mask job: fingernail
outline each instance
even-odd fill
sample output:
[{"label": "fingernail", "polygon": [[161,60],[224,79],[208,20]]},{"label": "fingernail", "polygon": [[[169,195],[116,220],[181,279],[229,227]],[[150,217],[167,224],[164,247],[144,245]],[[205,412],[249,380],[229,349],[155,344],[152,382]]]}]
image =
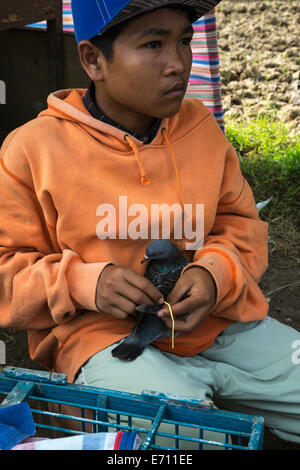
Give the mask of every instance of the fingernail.
[{"label": "fingernail", "polygon": [[157,312],[157,316],[159,317],[163,317],[165,312],[161,310]]},{"label": "fingernail", "polygon": [[163,304],[164,302],[164,298],[162,298],[164,297],[160,298],[158,302],[159,304]]}]

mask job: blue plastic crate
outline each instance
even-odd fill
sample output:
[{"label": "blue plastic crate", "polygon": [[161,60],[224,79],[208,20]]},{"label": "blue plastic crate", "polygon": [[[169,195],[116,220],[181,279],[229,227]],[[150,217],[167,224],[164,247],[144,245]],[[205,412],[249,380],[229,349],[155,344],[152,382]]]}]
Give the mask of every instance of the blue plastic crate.
[{"label": "blue plastic crate", "polygon": [[196,400],[192,398],[166,395],[151,391],[145,391],[140,395],[93,387],[69,384],[65,375],[12,367],[6,367],[0,374],[0,407],[7,406],[25,401],[29,403],[37,431],[37,435],[43,437],[54,437],[95,432],[134,431],[140,435],[142,442],[141,450],[204,450],[215,449],[261,450],[263,443],[263,417],[230,412],[215,408],[212,402]]}]

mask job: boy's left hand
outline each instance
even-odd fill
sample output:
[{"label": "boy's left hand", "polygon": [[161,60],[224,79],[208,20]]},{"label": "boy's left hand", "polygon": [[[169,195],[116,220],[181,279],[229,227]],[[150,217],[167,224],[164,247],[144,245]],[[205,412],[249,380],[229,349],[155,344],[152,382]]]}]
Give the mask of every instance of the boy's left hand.
[{"label": "boy's left hand", "polygon": [[[216,300],[217,291],[214,279],[206,269],[199,267],[192,267],[183,273],[177,282],[166,300],[171,305],[175,323],[175,330],[179,332],[189,332],[195,328],[200,323],[213,311]],[[172,329],[172,320],[170,316],[169,308],[166,304],[158,313],[157,315],[162,318],[167,326]]]}]

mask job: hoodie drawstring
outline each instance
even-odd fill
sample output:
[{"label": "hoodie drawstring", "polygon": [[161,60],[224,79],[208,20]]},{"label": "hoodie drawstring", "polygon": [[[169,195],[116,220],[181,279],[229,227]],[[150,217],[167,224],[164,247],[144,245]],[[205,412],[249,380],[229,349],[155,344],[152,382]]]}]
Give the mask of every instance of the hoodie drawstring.
[{"label": "hoodie drawstring", "polygon": [[170,141],[167,135],[166,129],[164,128],[163,127],[162,132],[162,133],[167,144],[171,155],[174,168],[176,175],[177,184],[180,200],[182,207],[183,211],[184,209],[184,201],[182,188],[180,176],[175,154]]},{"label": "hoodie drawstring", "polygon": [[150,184],[150,180],[149,179],[146,175],[145,173],[145,169],[143,165],[142,161],[140,157],[139,151],[137,147],[131,137],[127,134],[126,134],[124,138],[129,145],[133,151],[139,167],[141,175],[141,183],[146,186]]},{"label": "hoodie drawstring", "polygon": [[[175,154],[165,128],[163,128],[162,133],[171,155],[174,169],[175,171],[178,191],[181,205],[184,211],[184,201],[182,188],[179,171],[176,159]],[[141,178],[141,183],[146,186],[150,184],[150,179],[146,176],[145,169],[142,162],[139,152],[138,148],[131,137],[127,133],[124,138],[133,151],[140,170]]]}]

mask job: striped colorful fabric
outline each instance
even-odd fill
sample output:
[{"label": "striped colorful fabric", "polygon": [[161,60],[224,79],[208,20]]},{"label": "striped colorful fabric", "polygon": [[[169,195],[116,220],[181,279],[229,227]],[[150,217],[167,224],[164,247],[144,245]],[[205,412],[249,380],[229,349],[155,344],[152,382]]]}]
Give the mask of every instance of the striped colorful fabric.
[{"label": "striped colorful fabric", "polygon": [[[63,13],[62,11],[63,17],[63,31],[66,32],[74,33],[74,28],[72,12],[71,7],[71,0],[63,0]],[[31,28],[44,29],[47,27],[46,21],[41,21],[43,22],[40,22],[28,25],[27,26]]]},{"label": "striped colorful fabric", "polygon": [[[192,43],[193,61],[189,84],[186,96],[200,99],[214,115],[222,130],[224,130],[224,117],[221,94],[221,86],[217,37],[216,17],[215,10],[212,11],[194,23],[193,25],[195,33]],[[71,0],[63,0],[63,32],[74,33],[74,28],[71,7]],[[46,28],[46,22],[39,22],[28,26],[34,28]]]},{"label": "striped colorful fabric", "polygon": [[63,0],[63,30],[66,32],[70,32],[74,33],[74,27],[72,14],[71,7],[71,0]]},{"label": "striped colorful fabric", "polygon": [[208,108],[214,115],[222,130],[224,130],[224,116],[222,104],[219,58],[217,38],[216,15],[214,10],[193,24],[194,30],[195,31],[192,43],[193,61],[189,84],[186,96],[199,98]]},{"label": "striped colorful fabric", "polygon": [[139,450],[142,441],[139,435],[135,432],[127,432],[119,431],[117,432],[106,432],[89,434],[75,435],[67,437],[50,439],[48,438],[41,438],[31,437],[24,440],[20,443],[7,449],[5,450],[31,450],[46,450],[50,451],[57,450],[66,450],[71,451],[77,450],[81,451],[86,450]]}]

